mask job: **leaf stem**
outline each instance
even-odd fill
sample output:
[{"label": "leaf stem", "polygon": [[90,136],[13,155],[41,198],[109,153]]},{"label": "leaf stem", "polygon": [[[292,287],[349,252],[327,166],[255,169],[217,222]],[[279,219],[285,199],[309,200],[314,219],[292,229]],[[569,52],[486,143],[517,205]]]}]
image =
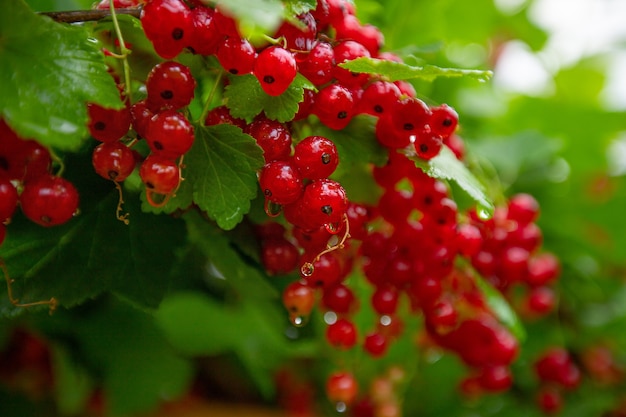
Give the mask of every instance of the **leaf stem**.
[{"label": "leaf stem", "polygon": [[123,37],[119,24],[114,4],[114,0],[109,0],[110,12],[114,27],[117,39],[118,39],[122,62],[124,75],[125,102],[130,103],[132,93],[131,88],[130,67],[128,61],[128,56],[131,52],[126,46]]},{"label": "leaf stem", "polygon": [[211,104],[214,96],[217,89],[221,83],[223,76],[224,72],[220,71],[218,74],[215,82],[204,104],[202,112],[199,119],[195,122],[205,126],[205,120],[210,110]]}]

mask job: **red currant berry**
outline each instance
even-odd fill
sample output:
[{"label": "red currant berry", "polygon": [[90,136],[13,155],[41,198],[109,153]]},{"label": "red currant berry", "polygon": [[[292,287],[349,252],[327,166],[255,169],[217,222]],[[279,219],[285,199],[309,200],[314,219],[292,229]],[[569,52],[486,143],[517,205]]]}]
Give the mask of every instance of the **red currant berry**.
[{"label": "red currant berry", "polygon": [[521,225],[526,225],[536,220],[539,214],[539,205],[536,199],[529,194],[521,193],[513,196],[508,203],[507,219],[516,221]]},{"label": "red currant berry", "polygon": [[151,41],[158,55],[166,59],[171,59],[178,55],[189,43],[190,36],[193,31],[193,25],[189,8],[182,0],[153,0],[148,2],[143,6],[140,17],[143,28],[147,38]]},{"label": "red currant berry", "polygon": [[147,100],[147,104],[151,111],[156,112],[166,109],[171,109],[176,110],[188,105],[194,96],[194,91],[196,86],[196,82],[188,67],[177,62],[171,61],[165,61],[154,66],[148,75],[146,80]]},{"label": "red currant berry", "polygon": [[337,149],[334,143],[330,140],[320,136],[309,136],[301,141],[295,146],[293,159],[295,165],[304,178],[312,179],[325,178],[329,177],[335,170],[339,162]]},{"label": "red currant berry", "polygon": [[560,264],[558,258],[551,253],[546,253],[548,252],[530,256],[528,264],[528,274],[525,280],[532,286],[541,286],[549,283],[556,279],[560,274]]},{"label": "red currant berry", "polygon": [[550,287],[540,286],[531,289],[526,301],[528,310],[533,314],[544,315],[548,313],[554,309],[556,302],[556,296],[554,291]]},{"label": "red currant berry", "polygon": [[313,267],[312,272],[304,278],[309,286],[321,288],[328,288],[336,285],[342,281],[342,263],[334,251],[329,253],[325,253],[311,263]]},{"label": "red currant berry", "polygon": [[288,127],[280,122],[268,119],[263,116],[259,116],[251,124],[246,127],[246,132],[255,139],[258,145],[263,149],[265,161],[270,162],[276,160],[284,160],[288,159],[291,153],[292,137]]},{"label": "red currant berry", "polygon": [[397,101],[391,112],[391,121],[394,128],[399,134],[406,137],[417,136],[424,131],[430,117],[430,111],[427,105],[422,101],[416,98],[408,97]]},{"label": "red currant berry", "polygon": [[334,403],[342,403],[346,405],[351,405],[356,399],[358,392],[358,384],[355,378],[351,373],[345,372],[335,372],[328,377],[326,384],[326,395],[329,400]]},{"label": "red currant berry", "polygon": [[285,92],[297,75],[297,63],[292,53],[285,49],[279,46],[270,46],[261,51],[258,56],[255,63],[253,72],[261,85],[262,89],[270,96],[278,96]]},{"label": "red currant berry", "polygon": [[188,46],[190,50],[197,54],[207,56],[215,54],[219,43],[222,39],[214,19],[214,10],[209,7],[198,5],[192,9],[190,13],[191,27],[191,32],[188,38]]},{"label": "red currant berry", "polygon": [[365,337],[364,344],[364,350],[374,357],[379,357],[383,356],[386,352],[388,347],[388,341],[386,337],[382,334],[378,332],[372,332]]},{"label": "red currant berry", "polygon": [[443,138],[447,138],[454,133],[458,123],[458,114],[453,108],[443,103],[441,106],[431,108],[431,115],[428,123],[431,129],[434,134]]},{"label": "red currant berry", "polygon": [[78,192],[72,183],[65,179],[48,174],[46,174],[24,185],[23,191],[20,195],[20,203],[22,211],[30,220],[42,226],[47,227],[58,225],[65,223],[73,217],[77,211],[79,203],[79,197]]},{"label": "red currant berry", "polygon": [[261,261],[267,272],[272,275],[276,275],[287,274],[293,271],[298,266],[299,256],[299,252],[296,246],[295,246],[285,238],[271,238],[273,239],[264,240],[261,245]]},{"label": "red currant berry", "polygon": [[338,84],[331,84],[321,89],[317,94],[313,107],[313,113],[319,118],[322,123],[332,129],[337,130],[343,129],[348,125],[352,118],[354,113],[354,99],[352,93],[346,88]]},{"label": "red currant berry", "polygon": [[141,164],[139,172],[141,178],[147,189],[151,192],[164,195],[170,194],[178,187],[180,180],[180,173],[178,165],[172,160],[159,155],[151,154]]},{"label": "red currant berry", "polygon": [[322,302],[326,308],[338,314],[348,314],[353,308],[356,302],[355,296],[352,290],[344,284],[340,283],[335,285],[330,286],[323,289]]},{"label": "red currant berry", "polygon": [[135,157],[132,150],[120,142],[112,142],[108,143],[102,143],[95,148],[92,155],[92,163],[97,174],[106,179],[118,182],[124,181],[133,171],[135,166]]},{"label": "red currant berry", "polygon": [[443,146],[443,142],[441,137],[428,130],[430,129],[425,129],[416,135],[414,145],[417,155],[421,158],[425,160],[429,160],[433,158],[438,155],[440,151]]},{"label": "red currant berry", "polygon": [[276,160],[268,163],[261,170],[259,176],[259,183],[264,195],[268,200],[278,204],[289,204],[294,202],[299,199],[303,192],[304,188],[300,174],[293,164],[287,161],[280,161]]},{"label": "red currant berry", "polygon": [[476,255],[480,250],[482,242],[482,237],[480,229],[474,225],[469,223],[465,223],[457,225],[456,245],[458,248],[458,252],[463,256],[470,258]]},{"label": "red currant berry", "polygon": [[100,106],[94,103],[88,103],[89,122],[88,127],[91,135],[96,139],[103,142],[114,142],[126,135],[130,127],[131,119],[129,108],[125,107],[119,110],[113,109],[108,109]]},{"label": "red currant berry", "polygon": [[478,377],[478,381],[483,389],[485,389],[491,392],[500,392],[508,390],[512,386],[513,378],[511,372],[508,366],[498,365],[493,366],[488,366],[482,369],[482,370]]},{"label": "red currant berry", "polygon": [[384,114],[388,114],[400,97],[400,91],[396,85],[387,81],[375,81],[367,86],[364,90],[363,94],[357,104],[357,112],[376,116],[380,116]]},{"label": "red currant berry", "polygon": [[314,47],[317,31],[317,24],[312,14],[308,12],[296,16],[298,22],[295,24],[288,21],[283,22],[277,31],[272,37],[276,39],[281,38],[285,39],[287,48],[291,50],[303,51],[309,51]]},{"label": "red currant berry", "polygon": [[378,287],[373,294],[371,301],[373,309],[380,315],[391,315],[395,314],[398,305],[399,297],[399,293],[395,288],[391,287]]},{"label": "red currant berry", "polygon": [[137,102],[130,107],[130,112],[132,125],[137,134],[140,138],[144,138],[151,120],[154,114],[148,107],[146,100],[142,100]]},{"label": "red currant berry", "polygon": [[242,75],[251,73],[253,71],[257,55],[255,50],[248,40],[237,36],[232,36],[224,39],[217,49],[216,56],[222,67],[231,74],[236,75]]},{"label": "red currant berry", "polygon": [[17,190],[11,182],[7,176],[3,175],[0,170],[0,223],[3,223],[7,220],[11,218],[16,209],[18,201],[18,195]]},{"label": "red currant berry", "polygon": [[357,331],[353,322],[344,318],[339,318],[338,320],[328,326],[326,330],[326,338],[329,344],[334,347],[340,349],[348,349],[352,347],[356,344],[357,336]]},{"label": "red currant berry", "polygon": [[320,86],[330,82],[333,78],[333,69],[335,65],[334,51],[331,45],[326,42],[318,42],[309,53],[306,59],[298,64],[298,69],[301,73],[304,76],[316,86]]},{"label": "red currant berry", "polygon": [[227,106],[223,105],[214,108],[209,111],[205,120],[205,124],[209,126],[221,124],[230,124],[238,127],[244,130],[246,125],[245,120],[233,117],[230,112]]},{"label": "red currant berry", "polygon": [[319,179],[311,182],[305,188],[304,193],[299,201],[301,208],[301,212],[310,222],[319,226],[327,224],[336,224],[340,223],[347,209],[348,203],[344,188],[338,182],[328,179]]},{"label": "red currant berry", "polygon": [[[334,54],[337,65],[361,57],[370,57],[369,51],[361,44],[353,40],[346,40],[341,42],[334,47]],[[365,73],[355,73],[341,67],[335,65],[333,72],[334,77],[343,85],[351,87],[359,87],[365,84],[369,78],[369,74]]]},{"label": "red currant berry", "polygon": [[171,159],[175,159],[186,153],[192,147],[194,140],[194,128],[184,115],[173,110],[166,110],[155,115],[150,122],[146,134],[146,139],[153,153]]},{"label": "red currant berry", "polygon": [[545,413],[549,415],[553,415],[558,413],[562,409],[563,405],[563,398],[561,392],[554,387],[546,386],[547,387],[542,387],[537,396],[537,402],[540,409]]},{"label": "red currant berry", "polygon": [[306,321],[306,318],[310,315],[315,304],[315,290],[304,283],[300,281],[294,281],[287,286],[283,291],[282,300],[284,306],[287,310],[294,324],[303,324],[302,321]]}]

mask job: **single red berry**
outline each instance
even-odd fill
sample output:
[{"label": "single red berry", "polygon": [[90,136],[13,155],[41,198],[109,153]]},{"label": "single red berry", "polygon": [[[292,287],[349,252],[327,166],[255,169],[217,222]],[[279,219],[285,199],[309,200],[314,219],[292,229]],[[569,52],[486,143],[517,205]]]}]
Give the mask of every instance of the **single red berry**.
[{"label": "single red berry", "polygon": [[214,17],[215,12],[212,8],[199,5],[192,9],[190,13],[191,27],[190,33],[187,40],[189,49],[197,54],[207,56],[215,54],[222,37],[218,30]]},{"label": "single red berry", "polygon": [[331,84],[320,89],[315,98],[313,108],[313,112],[320,120],[324,124],[330,128],[336,130],[342,130],[349,124],[354,114],[354,99],[352,93],[346,88],[338,84]]},{"label": "single red berry", "polygon": [[316,86],[321,86],[329,82],[333,79],[333,69],[335,65],[334,51],[331,45],[326,42],[318,42],[311,50],[308,54],[307,58],[302,61],[298,64],[298,69],[301,73],[304,76]]},{"label": "single red berry", "polygon": [[540,286],[531,289],[526,300],[528,310],[532,313],[540,315],[545,315],[554,309],[556,302],[556,296],[554,291],[552,288],[544,286]]},{"label": "single red berry", "polygon": [[416,134],[415,137],[414,145],[417,155],[421,158],[425,160],[429,160],[433,158],[438,155],[440,151],[443,146],[443,142],[440,136],[437,135],[427,129],[424,129]]},{"label": "single red berry", "polygon": [[358,392],[358,384],[353,374],[346,372],[335,372],[328,377],[326,384],[326,395],[330,402],[337,403],[341,402],[346,405],[351,405],[356,399]]},{"label": "single red berry", "polygon": [[293,162],[302,175],[302,177],[310,179],[327,178],[334,172],[339,162],[337,149],[334,143],[330,140],[321,136],[308,136],[297,144],[294,149]]},{"label": "single red berry", "polygon": [[214,108],[209,111],[205,120],[205,124],[208,126],[222,124],[230,124],[238,127],[243,130],[246,125],[245,120],[233,117],[230,112],[227,106],[223,105]]},{"label": "single red berry", "polygon": [[358,58],[364,57],[369,58],[371,53],[361,44],[353,40],[345,40],[338,43],[334,48],[334,52],[335,60],[337,64],[334,68],[333,73],[334,77],[343,85],[351,87],[359,87],[364,85],[369,79],[369,74],[365,73],[354,73],[337,65]]},{"label": "single red berry", "polygon": [[169,194],[175,190],[178,186],[180,181],[180,173],[178,165],[172,160],[160,155],[150,154],[141,164],[139,173],[142,180],[148,190],[155,193],[165,195]]},{"label": "single red berry", "polygon": [[278,96],[285,92],[297,75],[297,63],[292,53],[285,49],[279,46],[273,45],[262,50],[259,54],[255,63],[253,72],[261,85],[262,89],[270,96]]},{"label": "single red berry", "polygon": [[364,350],[374,357],[379,357],[383,356],[386,352],[388,347],[388,341],[386,337],[382,334],[378,332],[373,332],[368,334],[365,338],[364,343]]},{"label": "single red berry", "polygon": [[430,111],[428,107],[422,100],[411,97],[407,97],[396,102],[391,111],[391,122],[395,130],[400,134],[406,137],[417,136],[424,132],[430,117]]},{"label": "single red berry", "polygon": [[140,19],[146,36],[152,43],[158,55],[166,59],[171,59],[178,55],[189,44],[190,36],[193,31],[193,25],[190,10],[186,4],[181,0],[151,0],[144,5],[141,12]]},{"label": "single red berry", "polygon": [[291,283],[284,289],[282,297],[283,304],[293,319],[301,318],[302,319],[307,317],[310,315],[315,304],[315,290],[301,281],[295,281]]},{"label": "single red berry", "polygon": [[525,225],[535,221],[539,214],[539,205],[536,199],[531,194],[521,193],[511,197],[508,203],[507,219],[517,221],[520,225]]},{"label": "single red berry", "polygon": [[285,39],[286,47],[291,50],[295,50],[301,52],[310,51],[315,45],[317,30],[317,24],[314,17],[309,11],[296,16],[297,22],[295,24],[288,21],[283,22],[276,32],[272,37],[276,39],[282,38]]},{"label": "single red berry", "polygon": [[164,109],[171,109],[176,110],[188,105],[194,96],[194,91],[196,86],[196,82],[188,67],[177,62],[171,61],[167,61],[155,65],[149,73],[146,80],[147,100],[147,104],[151,111],[158,112]]},{"label": "single red berry", "polygon": [[291,154],[292,137],[289,128],[284,124],[267,118],[263,116],[258,116],[251,124],[247,126],[245,131],[256,140],[257,144],[263,149],[265,161],[270,162],[276,160],[285,160],[289,158]]},{"label": "single red berry", "polygon": [[87,104],[88,109],[89,119],[88,127],[91,135],[96,139],[103,142],[114,142],[126,135],[130,127],[131,119],[129,108],[125,107],[118,110],[105,108],[94,103]]},{"label": "single red berry", "polygon": [[370,84],[364,89],[363,94],[357,104],[356,110],[359,113],[369,114],[373,116],[380,116],[389,113],[395,104],[399,99],[401,94],[399,88],[391,82],[378,80]]},{"label": "single red berry", "polygon": [[301,207],[301,214],[307,218],[310,222],[317,225],[318,227],[327,224],[336,224],[340,223],[347,209],[348,203],[345,190],[338,182],[328,179],[314,180],[305,187],[304,193],[298,202]]},{"label": "single red berry", "polygon": [[146,135],[146,140],[153,153],[171,159],[175,159],[186,153],[192,147],[194,140],[194,128],[184,115],[174,110],[168,110],[155,114],[148,125]]},{"label": "single red berry", "polygon": [[32,221],[42,226],[47,227],[63,224],[71,219],[77,211],[79,203],[79,197],[78,192],[72,183],[66,179],[49,174],[46,174],[24,185],[23,191],[20,195],[20,204],[23,214]]},{"label": "single red berry", "polygon": [[219,45],[217,49],[216,56],[222,67],[231,74],[236,75],[242,75],[251,73],[253,71],[257,55],[254,48],[247,39],[236,36],[232,36],[224,39]]},{"label": "single red berry", "polygon": [[150,121],[155,114],[149,109],[146,99],[135,102],[130,108],[130,111],[132,126],[135,131],[140,138],[144,138],[146,134]]},{"label": "single red berry", "polygon": [[304,277],[305,282],[312,287],[321,288],[328,288],[336,285],[340,283],[343,277],[342,274],[343,273],[341,261],[334,251],[329,253],[325,253],[315,260],[311,262],[313,269],[311,273]]},{"label": "single red berry", "polygon": [[112,142],[108,143],[102,143],[95,148],[92,155],[92,164],[97,174],[106,179],[118,182],[124,181],[133,171],[135,166],[135,157],[132,150],[120,142]]},{"label": "single red berry", "polygon": [[399,293],[395,288],[391,287],[378,287],[373,294],[371,299],[371,303],[374,310],[380,315],[391,315],[395,314],[398,305],[399,297]]},{"label": "single red berry", "polygon": [[540,409],[545,413],[549,415],[557,414],[561,410],[563,406],[563,398],[561,392],[555,387],[550,386],[546,386],[541,388],[537,396],[537,402]]},{"label": "single red berry", "polygon": [[329,325],[326,330],[326,339],[331,346],[340,349],[348,349],[354,346],[357,340],[357,330],[353,322],[345,318],[339,318],[333,323]]},{"label": "single red berry", "polygon": [[286,239],[284,238],[273,238],[262,241],[261,246],[261,261],[267,272],[272,275],[276,275],[287,274],[293,271],[298,266],[299,256],[298,248]]},{"label": "single red berry", "polygon": [[431,108],[431,115],[428,123],[433,133],[443,139],[450,137],[455,130],[458,124],[458,114],[454,109],[446,104],[439,105],[441,106]]},{"label": "single red berry", "polygon": [[345,40],[348,39],[356,41],[364,46],[372,56],[377,56],[384,43],[384,37],[381,31],[376,26],[369,24],[363,25],[355,15],[346,14],[341,21],[336,22],[335,26],[336,32],[336,38]]},{"label": "single red berry", "polygon": [[304,187],[301,176],[298,171],[291,162],[278,160],[267,163],[261,170],[259,176],[259,183],[263,193],[268,200],[278,204],[289,204],[298,200],[304,191]]},{"label": "single red berry", "polygon": [[546,252],[545,253],[537,254],[531,256],[528,261],[528,274],[526,277],[526,281],[532,286],[543,286],[557,279],[561,271],[559,260],[554,254]]},{"label": "single red berry", "polygon": [[355,296],[352,290],[344,284],[340,283],[338,284],[323,288],[322,303],[328,309],[338,314],[348,314],[354,306],[356,302]]},{"label": "single red berry", "polygon": [[483,389],[485,389],[491,392],[500,392],[508,390],[512,386],[513,378],[509,366],[497,365],[494,366],[488,366],[482,369],[478,377],[478,381]]},{"label": "single red berry", "polygon": [[0,170],[0,223],[3,223],[7,220],[11,218],[16,209],[18,201],[18,195],[17,190],[11,182],[7,176],[3,175]]}]

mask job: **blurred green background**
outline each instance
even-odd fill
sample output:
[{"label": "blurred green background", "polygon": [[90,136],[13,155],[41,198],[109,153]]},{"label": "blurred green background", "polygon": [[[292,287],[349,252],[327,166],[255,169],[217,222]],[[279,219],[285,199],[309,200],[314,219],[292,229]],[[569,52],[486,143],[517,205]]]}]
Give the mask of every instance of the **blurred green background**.
[{"label": "blurred green background", "polygon": [[[619,367],[626,365],[626,181],[626,33],[618,18],[626,18],[625,2],[605,0],[472,0],[360,0],[356,2],[359,20],[377,25],[385,35],[385,49],[401,54],[409,64],[427,63],[447,67],[494,70],[495,76],[489,83],[454,78],[414,83],[419,96],[430,104],[447,103],[459,111],[461,127],[459,133],[466,142],[470,167],[488,187],[490,197],[497,201],[516,192],[532,193],[542,206],[539,223],[544,233],[544,247],[560,256],[563,266],[558,313],[527,325],[527,338],[514,368],[518,379],[512,392],[471,401],[462,400],[455,387],[464,370],[458,360],[449,356],[408,360],[414,368],[413,381],[406,386],[405,416],[541,416],[533,402],[537,387],[529,368],[533,356],[550,344],[564,345],[579,355],[595,345],[609,346]],[[51,344],[55,382],[53,398],[42,398],[43,406],[32,399],[41,399],[35,386],[23,396],[24,381],[0,387],[0,416],[81,415],[95,392],[105,392],[114,415],[132,415],[154,408],[160,401],[175,399],[192,389],[194,377],[203,377],[200,392],[233,401],[274,402],[273,374],[282,364],[306,360],[308,372],[316,376],[315,366],[324,369],[326,353],[308,333],[316,329],[303,329],[296,343],[284,337],[286,325],[282,311],[273,298],[235,304],[189,292],[173,292],[156,312],[146,312],[105,297],[70,311],[59,311],[53,318],[38,312],[2,322],[6,344],[14,327],[26,328]],[[608,386],[587,377],[579,389],[568,394],[562,415],[586,417],[608,416],[626,397],[626,384],[619,382]],[[224,263],[236,255],[227,242],[205,230],[210,239],[180,255],[182,265],[197,265],[204,255],[216,255]],[[41,11],[80,9],[91,6],[91,1],[28,0],[33,9]],[[207,284],[201,265],[174,272],[189,282]],[[399,346],[390,362],[406,360],[407,346]],[[221,293],[219,278],[208,281],[214,293]],[[264,288],[246,291],[263,295]],[[181,289],[195,289],[187,283]]]}]

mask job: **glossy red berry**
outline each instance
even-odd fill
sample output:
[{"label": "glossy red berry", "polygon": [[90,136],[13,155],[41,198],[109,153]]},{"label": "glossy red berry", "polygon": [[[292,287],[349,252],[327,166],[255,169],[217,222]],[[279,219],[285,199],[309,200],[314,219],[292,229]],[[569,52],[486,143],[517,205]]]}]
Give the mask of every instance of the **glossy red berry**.
[{"label": "glossy red berry", "polygon": [[144,5],[141,12],[140,19],[146,36],[152,43],[158,55],[166,59],[171,59],[178,55],[189,44],[190,36],[193,31],[193,25],[190,10],[186,4],[181,0],[150,0]]},{"label": "glossy red berry", "polygon": [[96,139],[103,142],[114,142],[126,135],[130,127],[131,119],[130,110],[126,107],[118,110],[105,108],[94,103],[87,104],[88,109],[89,119],[88,127],[91,135]]},{"label": "glossy red berry", "polygon": [[135,131],[140,138],[145,138],[149,123],[152,118],[155,114],[149,109],[146,99],[135,102],[130,108],[130,111],[132,126]]},{"label": "glossy red berry", "polygon": [[351,405],[356,399],[358,392],[358,384],[353,374],[346,372],[335,372],[328,377],[326,384],[326,394],[328,399],[333,403],[338,403],[340,402],[346,405]]},{"label": "glossy red berry", "polygon": [[271,96],[278,96],[285,92],[297,75],[297,63],[292,53],[285,49],[279,46],[270,46],[261,51],[258,56],[255,63],[253,72],[265,93]]},{"label": "glossy red berry", "polygon": [[311,273],[305,276],[304,280],[312,287],[325,289],[336,285],[340,283],[343,277],[342,263],[335,251],[329,253],[325,253],[311,262],[313,268]]},{"label": "glossy red berry", "polygon": [[388,347],[388,342],[387,338],[382,334],[378,332],[373,332],[366,335],[364,342],[364,350],[372,356],[375,357],[379,357],[383,356],[386,352]]},{"label": "glossy red berry", "polygon": [[8,177],[9,176],[2,175],[0,170],[0,223],[3,223],[7,220],[11,218],[16,209],[18,201],[18,195],[17,190],[11,182]]},{"label": "glossy red berry", "polygon": [[217,49],[216,56],[223,68],[231,74],[236,75],[242,75],[251,73],[253,71],[257,55],[254,48],[247,39],[236,36],[232,36],[224,39],[219,45]]},{"label": "glossy red berry", "polygon": [[304,76],[316,86],[321,86],[329,82],[333,79],[333,69],[335,65],[334,51],[331,45],[326,42],[318,42],[311,50],[308,54],[307,58],[302,61],[298,64],[298,69],[301,73]]},{"label": "glossy red berry", "polygon": [[303,52],[309,51],[314,47],[317,33],[317,24],[312,14],[308,12],[296,16],[297,23],[293,23],[288,21],[283,22],[272,38],[278,39],[282,37],[285,40],[287,49]]},{"label": "glossy red berry", "polygon": [[171,193],[178,187],[180,180],[180,173],[178,165],[172,160],[159,155],[151,154],[141,164],[139,173],[142,180],[148,190],[158,194],[167,195]]},{"label": "glossy red berry", "polygon": [[324,307],[338,314],[348,314],[352,309],[355,306],[356,300],[354,293],[351,288],[341,283],[335,285],[329,286],[323,289],[322,302]]},{"label": "glossy red berry", "polygon": [[317,94],[313,107],[313,112],[320,120],[324,124],[330,128],[336,130],[344,129],[350,122],[354,114],[354,99],[352,93],[346,88],[338,84],[331,84],[321,89]]},{"label": "glossy red berry", "polygon": [[551,253],[545,252],[546,253],[536,254],[530,257],[528,261],[528,273],[525,280],[532,286],[542,286],[551,282],[559,277],[561,270],[559,261],[557,257]]},{"label": "glossy red berry", "polygon": [[276,160],[285,160],[289,158],[291,154],[292,137],[290,131],[286,125],[277,121],[271,120],[263,116],[259,116],[251,124],[246,127],[246,132],[255,139],[258,145],[263,149],[265,161],[270,162]]},{"label": "glossy red berry", "polygon": [[375,291],[372,296],[371,303],[374,310],[380,315],[391,315],[395,314],[398,305],[399,297],[399,293],[395,288],[391,287],[378,287]]},{"label": "glossy red berry", "polygon": [[319,226],[327,224],[337,224],[341,222],[343,217],[346,212],[348,204],[346,193],[344,189],[338,182],[328,179],[319,179],[311,182],[305,188],[304,193],[299,201],[301,208],[301,214],[307,218],[310,222]]},{"label": "glossy red berry", "polygon": [[304,319],[310,315],[315,304],[315,290],[301,281],[295,281],[291,283],[284,289],[282,297],[283,304],[289,313],[292,319]]},{"label": "glossy red berry", "polygon": [[357,330],[353,322],[345,318],[339,318],[333,323],[329,325],[326,330],[326,339],[331,346],[340,349],[348,349],[354,346],[357,340]]},{"label": "glossy red berry", "polygon": [[167,61],[155,65],[147,76],[146,85],[147,95],[147,104],[151,111],[156,112],[166,109],[171,109],[176,110],[188,105],[194,96],[194,91],[196,86],[196,82],[188,67],[177,62],[171,61]]},{"label": "glossy red berry", "polygon": [[447,139],[455,130],[458,124],[458,114],[454,109],[446,104],[439,105],[441,106],[431,108],[431,115],[428,123],[432,132],[436,135]]},{"label": "glossy red berry", "polygon": [[192,9],[190,13],[191,27],[190,33],[188,37],[188,48],[194,53],[206,56],[215,54],[222,37],[218,30],[214,17],[215,12],[212,8],[199,5]]},{"label": "glossy red berry", "polygon": [[155,114],[148,125],[146,136],[146,140],[152,152],[166,158],[173,159],[177,158],[186,153],[192,147],[194,140],[194,128],[184,115],[173,110],[168,110]]},{"label": "glossy red berry", "polygon": [[300,255],[297,247],[285,238],[272,238],[263,241],[261,244],[261,261],[267,272],[272,275],[278,275],[290,273],[297,267]]},{"label": "glossy red berry", "polygon": [[357,104],[357,112],[368,114],[375,116],[380,116],[389,113],[395,104],[399,99],[401,94],[399,88],[391,82],[378,80],[370,84],[364,89],[363,94]]},{"label": "glossy red berry", "polygon": [[526,225],[536,220],[539,214],[539,205],[536,199],[531,194],[521,193],[511,197],[508,203],[508,207],[507,218],[516,221],[521,225]]},{"label": "glossy red berry", "polygon": [[330,140],[321,136],[308,136],[297,144],[294,149],[293,162],[302,175],[303,178],[314,179],[329,177],[335,170],[338,165],[339,161],[337,149],[334,143]]},{"label": "glossy red berry", "polygon": [[92,155],[92,164],[97,174],[106,179],[118,182],[124,181],[133,171],[135,166],[135,156],[132,150],[120,142],[112,142],[108,143],[102,143],[95,148]]},{"label": "glossy red berry", "polygon": [[33,181],[26,183],[20,196],[20,204],[23,214],[32,221],[42,226],[47,227],[58,225],[65,223],[73,217],[77,211],[79,203],[79,197],[78,192],[72,183],[66,179],[48,174],[46,174]]},{"label": "glossy red berry", "polygon": [[352,60],[362,57],[370,58],[370,52],[361,44],[353,40],[345,40],[338,43],[334,48],[334,52],[335,60],[337,64],[334,68],[333,73],[334,77],[343,85],[351,87],[359,87],[365,84],[369,78],[369,74],[365,73],[358,73],[352,72],[337,65]]},{"label": "glossy red berry", "polygon": [[419,157],[425,160],[429,160],[433,158],[438,155],[440,151],[443,146],[443,142],[441,137],[435,134],[428,129],[423,129],[425,130],[419,132],[414,136],[415,138],[414,146],[417,154]]},{"label": "glossy red berry", "polygon": [[205,120],[205,124],[208,126],[222,124],[230,124],[238,127],[243,130],[246,125],[245,120],[233,117],[230,112],[227,106],[223,105],[214,108],[209,111]]},{"label": "glossy red berry", "polygon": [[261,170],[259,176],[259,183],[265,198],[277,204],[289,204],[294,202],[299,199],[305,189],[302,180],[301,175],[291,162],[277,160],[267,163]]}]

